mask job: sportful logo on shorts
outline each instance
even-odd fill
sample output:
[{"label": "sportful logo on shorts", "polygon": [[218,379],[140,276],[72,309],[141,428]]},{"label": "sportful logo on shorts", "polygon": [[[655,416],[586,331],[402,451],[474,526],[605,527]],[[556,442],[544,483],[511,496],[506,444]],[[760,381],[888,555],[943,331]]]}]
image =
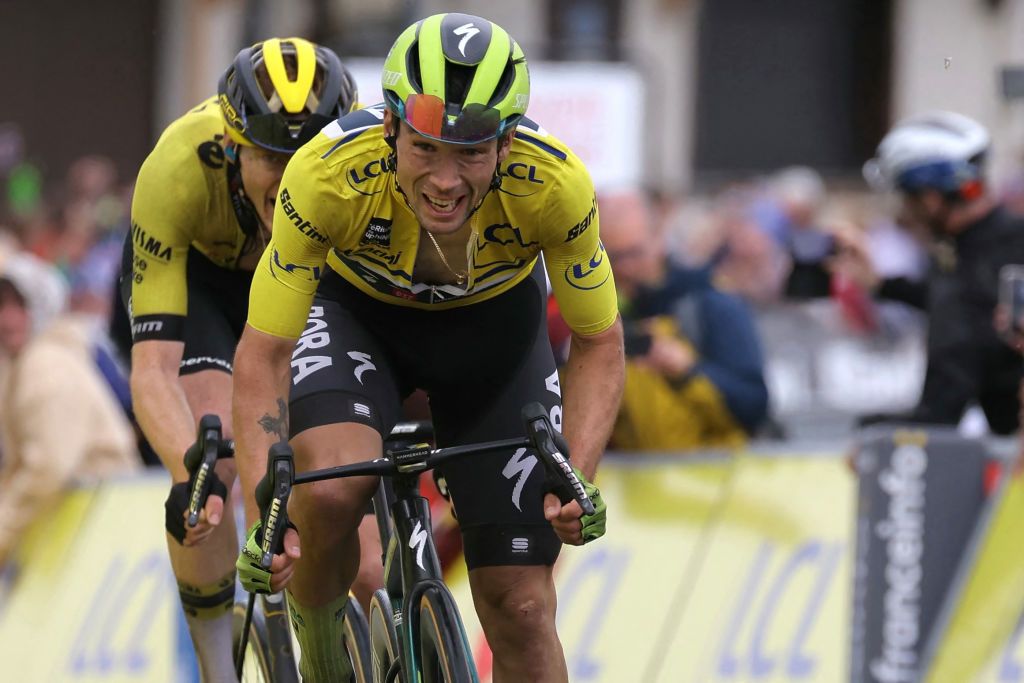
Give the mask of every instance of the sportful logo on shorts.
[{"label": "sportful logo on shorts", "polygon": [[353,411],[358,415],[365,417],[371,417],[371,411],[369,406],[361,403],[353,403]]},{"label": "sportful logo on shorts", "polygon": [[516,554],[527,553],[529,552],[529,548],[530,542],[528,538],[522,537],[516,537],[511,540],[511,544],[512,552]]},{"label": "sportful logo on shorts", "polygon": [[537,462],[536,456],[532,454],[526,456],[527,452],[525,448],[518,448],[502,470],[502,475],[510,480],[518,475],[512,494],[512,503],[518,510],[522,511],[520,504],[521,494],[526,481],[530,475]]}]

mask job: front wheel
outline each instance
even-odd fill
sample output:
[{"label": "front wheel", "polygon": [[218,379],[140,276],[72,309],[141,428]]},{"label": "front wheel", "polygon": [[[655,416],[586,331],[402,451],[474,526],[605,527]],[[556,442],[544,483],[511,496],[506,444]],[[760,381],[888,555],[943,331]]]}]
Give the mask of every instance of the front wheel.
[{"label": "front wheel", "polygon": [[372,656],[371,651],[371,638],[367,619],[363,610],[356,598],[351,593],[345,609],[344,630],[344,643],[352,667],[354,683],[373,683],[374,679],[371,667]]},{"label": "front wheel", "polygon": [[399,648],[396,629],[394,623],[394,612],[390,598],[385,589],[377,589],[371,598],[369,619],[370,639],[370,665],[372,680],[376,683],[388,681],[388,675],[393,665],[397,665],[400,660]]},{"label": "front wheel", "polygon": [[[278,593],[276,603],[272,603],[266,596],[261,596],[249,627],[249,635],[243,665],[241,683],[298,683],[299,679],[290,640],[290,634],[283,616],[282,604]],[[245,617],[246,608],[245,604],[235,604],[233,618],[234,634],[232,652],[237,652]]]},{"label": "front wheel", "polygon": [[457,607],[451,594],[442,584],[428,586],[419,597],[419,648],[423,683],[477,683],[478,679]]}]

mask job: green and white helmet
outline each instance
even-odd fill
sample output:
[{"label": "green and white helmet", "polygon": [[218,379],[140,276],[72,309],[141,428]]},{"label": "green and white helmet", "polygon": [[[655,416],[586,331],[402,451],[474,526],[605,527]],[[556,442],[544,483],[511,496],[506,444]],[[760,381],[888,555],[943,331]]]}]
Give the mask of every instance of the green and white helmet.
[{"label": "green and white helmet", "polygon": [[464,144],[475,144],[498,137],[515,126],[526,111],[529,99],[529,75],[523,51],[504,29],[494,23],[476,16],[457,13],[432,15],[407,28],[394,43],[385,62],[382,78],[382,87],[387,107],[420,134],[440,141]]}]

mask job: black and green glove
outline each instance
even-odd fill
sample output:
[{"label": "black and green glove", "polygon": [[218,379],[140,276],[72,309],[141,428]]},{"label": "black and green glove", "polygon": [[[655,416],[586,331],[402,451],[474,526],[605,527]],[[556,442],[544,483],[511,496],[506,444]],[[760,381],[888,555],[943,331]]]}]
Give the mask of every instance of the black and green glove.
[{"label": "black and green glove", "polygon": [[574,466],[573,470],[594,506],[594,513],[590,515],[583,514],[580,519],[582,526],[581,531],[584,545],[599,538],[605,534],[606,529],[607,507],[597,486],[588,481],[580,470]]}]

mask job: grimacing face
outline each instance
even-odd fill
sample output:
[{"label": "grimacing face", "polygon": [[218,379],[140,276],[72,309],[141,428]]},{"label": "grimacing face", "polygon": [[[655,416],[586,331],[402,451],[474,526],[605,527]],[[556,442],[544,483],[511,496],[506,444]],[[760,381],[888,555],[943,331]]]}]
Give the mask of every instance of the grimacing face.
[{"label": "grimacing face", "polygon": [[506,133],[500,148],[494,139],[475,144],[458,144],[442,142],[421,135],[387,110],[384,122],[386,130],[393,131],[396,124],[402,125],[396,141],[397,160],[397,179],[421,227],[434,234],[450,234],[459,230],[487,192],[497,165],[508,157],[512,133]]},{"label": "grimacing face", "polygon": [[274,208],[282,175],[291,155],[283,153],[278,153],[247,145],[239,145],[238,152],[243,188],[246,195],[253,204],[265,229],[269,231],[273,223]]}]

